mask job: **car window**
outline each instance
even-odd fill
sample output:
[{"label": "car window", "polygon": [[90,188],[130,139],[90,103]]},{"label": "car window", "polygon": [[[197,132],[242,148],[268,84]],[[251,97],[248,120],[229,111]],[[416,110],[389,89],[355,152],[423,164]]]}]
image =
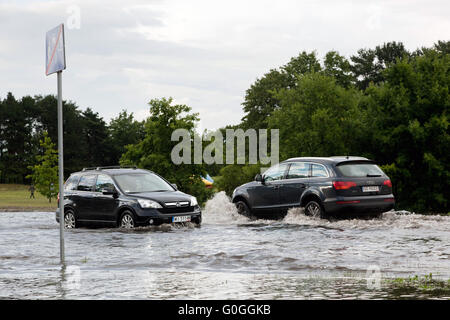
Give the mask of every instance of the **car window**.
[{"label": "car window", "polygon": [[336,167],[340,173],[344,176],[349,177],[360,177],[381,176],[385,173],[376,165],[372,163],[344,163]]},{"label": "car window", "polygon": [[325,167],[321,165],[316,164],[312,164],[312,177],[328,177],[328,173]]},{"label": "car window", "polygon": [[80,178],[80,175],[74,174],[69,177],[64,186],[64,190],[69,191],[78,189],[77,188],[78,182]]},{"label": "car window", "polygon": [[93,190],[96,177],[96,175],[85,175],[80,178],[80,179],[77,190],[84,191],[91,191]]},{"label": "car window", "polygon": [[281,165],[276,165],[268,169],[264,174],[264,180],[267,181],[274,181],[283,179],[287,166],[287,164],[279,164]]},{"label": "car window", "polygon": [[306,178],[309,176],[309,171],[310,165],[309,163],[301,162],[295,162],[291,164],[287,175],[287,179]]},{"label": "car window", "polygon": [[106,189],[110,190],[114,189],[114,184],[112,178],[106,175],[100,174],[99,176],[98,174],[95,190],[97,192],[102,192],[102,190]]},{"label": "car window", "polygon": [[126,174],[116,175],[115,179],[121,189],[126,193],[156,192],[169,191],[174,191],[173,187],[164,180],[155,174],[151,173],[137,173],[135,174]]}]

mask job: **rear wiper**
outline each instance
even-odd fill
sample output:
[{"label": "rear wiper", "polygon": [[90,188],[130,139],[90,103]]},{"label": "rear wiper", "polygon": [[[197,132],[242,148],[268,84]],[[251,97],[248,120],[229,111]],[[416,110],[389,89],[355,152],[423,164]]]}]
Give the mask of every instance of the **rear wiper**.
[{"label": "rear wiper", "polygon": [[365,176],[370,177],[381,177],[381,174],[368,174]]}]

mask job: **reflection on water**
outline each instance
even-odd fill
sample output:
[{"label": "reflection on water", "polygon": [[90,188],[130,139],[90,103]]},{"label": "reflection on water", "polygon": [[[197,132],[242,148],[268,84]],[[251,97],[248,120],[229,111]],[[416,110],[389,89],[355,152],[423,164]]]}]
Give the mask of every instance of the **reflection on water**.
[{"label": "reflection on water", "polygon": [[[67,266],[59,266],[59,230],[52,213],[0,213],[0,298],[45,299],[72,299],[83,298],[106,299],[286,299],[405,298],[449,298],[449,293],[428,294],[417,290],[399,291],[385,279],[433,273],[433,278],[446,279],[450,278],[450,218],[445,216],[427,216],[397,212],[386,212],[381,219],[367,220],[344,220],[332,221],[307,217],[298,209],[292,209],[282,221],[261,220],[251,221],[239,215],[224,193],[220,193],[206,204],[202,228],[197,228],[189,224],[142,228],[136,230],[102,229],[83,229],[67,230],[65,236]],[[376,270],[374,279],[368,270]]]}]

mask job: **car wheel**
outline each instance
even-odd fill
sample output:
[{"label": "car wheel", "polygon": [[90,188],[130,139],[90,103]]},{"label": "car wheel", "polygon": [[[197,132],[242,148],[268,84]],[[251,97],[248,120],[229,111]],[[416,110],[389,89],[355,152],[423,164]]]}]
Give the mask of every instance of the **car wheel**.
[{"label": "car wheel", "polygon": [[194,226],[199,227],[201,226],[202,218],[201,216],[197,216],[199,217],[195,217],[193,220],[192,218],[192,222],[196,225]]},{"label": "car wheel", "polygon": [[305,207],[305,215],[314,217],[323,218],[324,218],[325,214],[325,213],[320,203],[314,200],[312,200],[307,203]]},{"label": "car wheel", "polygon": [[251,211],[247,204],[243,201],[237,201],[235,205],[237,209],[238,213],[251,219],[252,215]]},{"label": "car wheel", "polygon": [[73,210],[70,209],[66,211],[64,217],[64,227],[67,229],[72,229],[76,228],[76,219]]},{"label": "car wheel", "polygon": [[121,228],[127,229],[131,229],[135,227],[135,220],[132,213],[131,212],[127,210],[122,215],[120,219],[119,226]]}]

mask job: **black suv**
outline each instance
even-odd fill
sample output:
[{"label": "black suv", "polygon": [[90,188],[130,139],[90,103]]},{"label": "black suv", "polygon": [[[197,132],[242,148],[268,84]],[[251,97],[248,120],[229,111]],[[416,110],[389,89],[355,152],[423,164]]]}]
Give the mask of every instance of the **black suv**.
[{"label": "black suv", "polygon": [[[119,167],[99,167],[95,168],[85,168],[80,172],[73,173],[67,180],[64,186],[64,200],[65,224],[66,228],[74,228],[82,224],[107,224],[124,228],[132,228],[136,226],[157,225],[164,223],[183,222],[192,222],[200,226],[202,217],[200,208],[195,197],[189,195],[177,190],[176,185],[171,184],[166,180],[154,172],[133,167],[129,168]],[[59,223],[59,216],[58,211],[55,218]]]},{"label": "black suv", "polygon": [[360,214],[368,216],[380,216],[382,212],[388,211],[394,207],[395,201],[392,191],[392,185],[389,178],[373,161],[360,157],[344,157],[312,158],[292,158],[273,166],[262,175],[256,175],[255,181],[247,183],[236,188],[233,193],[232,199],[241,215],[254,216],[278,217],[292,207],[305,207],[305,214],[319,217]]}]

